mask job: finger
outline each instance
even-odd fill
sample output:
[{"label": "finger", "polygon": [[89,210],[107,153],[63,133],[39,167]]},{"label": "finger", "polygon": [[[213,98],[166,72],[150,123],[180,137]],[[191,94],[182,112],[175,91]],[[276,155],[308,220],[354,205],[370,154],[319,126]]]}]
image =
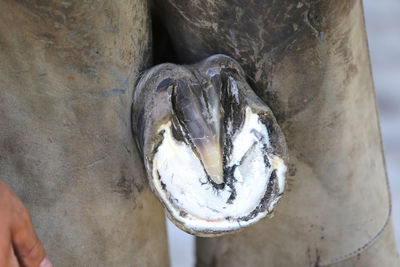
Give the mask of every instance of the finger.
[{"label": "finger", "polygon": [[19,267],[20,265],[16,256],[15,253],[14,249],[11,246],[11,262],[10,266],[15,267]]},{"label": "finger", "polygon": [[40,265],[45,258],[46,254],[44,249],[34,230],[29,212],[21,202],[18,202],[14,208],[14,220],[12,224],[11,234],[12,238],[12,242],[14,250],[19,262],[22,266],[31,267],[36,267]]},{"label": "finger", "polygon": [[3,227],[8,224],[6,223],[8,222],[1,221],[2,225],[0,227],[0,266],[5,267],[18,267],[19,265],[18,260],[17,260],[12,246],[10,233],[8,227]]},{"label": "finger", "polygon": [[41,263],[39,267],[53,267],[52,263],[50,261],[46,256]]}]

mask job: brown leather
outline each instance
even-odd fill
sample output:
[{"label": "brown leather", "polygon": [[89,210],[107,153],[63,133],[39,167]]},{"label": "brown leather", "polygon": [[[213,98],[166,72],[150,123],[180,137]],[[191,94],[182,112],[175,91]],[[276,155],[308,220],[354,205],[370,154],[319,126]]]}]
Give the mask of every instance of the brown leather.
[{"label": "brown leather", "polygon": [[392,221],[385,229],[381,236],[369,247],[363,251],[354,255],[350,258],[346,260],[331,265],[331,267],[365,267],[388,266],[392,267],[398,266],[399,262],[399,257],[396,248],[396,244],[393,238],[394,234]]},{"label": "brown leather", "polygon": [[168,266],[168,255],[164,216],[161,207],[148,188],[142,164],[132,137],[130,123],[131,98],[137,73],[149,65],[150,34],[147,2],[142,0],[122,1],[16,1],[4,0],[0,3],[0,177],[10,184],[30,210],[38,234],[54,266]]}]

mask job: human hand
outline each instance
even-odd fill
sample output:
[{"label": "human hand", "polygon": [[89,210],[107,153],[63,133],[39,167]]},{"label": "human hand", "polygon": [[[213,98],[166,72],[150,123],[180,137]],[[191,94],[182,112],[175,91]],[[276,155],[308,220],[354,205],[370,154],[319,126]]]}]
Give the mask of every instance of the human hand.
[{"label": "human hand", "polygon": [[22,202],[18,198],[10,187],[0,179],[0,267],[16,267],[20,266],[33,267],[53,267],[47,257],[44,249],[34,230],[29,212]]}]

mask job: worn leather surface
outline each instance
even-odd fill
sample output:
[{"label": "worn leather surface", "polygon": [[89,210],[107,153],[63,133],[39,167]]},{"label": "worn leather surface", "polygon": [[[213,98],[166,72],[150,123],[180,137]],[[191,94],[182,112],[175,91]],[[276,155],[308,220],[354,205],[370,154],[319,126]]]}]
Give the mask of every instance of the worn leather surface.
[{"label": "worn leather surface", "polygon": [[148,188],[143,167],[131,134],[130,117],[132,91],[137,73],[149,65],[150,50],[149,21],[146,1],[5,1],[0,1],[0,177],[10,185],[31,211],[34,225],[54,266],[168,266],[168,260],[164,218],[161,207]]},{"label": "worn leather surface", "polygon": [[[288,191],[277,208],[274,218],[264,220],[238,234],[212,239],[198,239],[198,266],[288,266],[327,265],[353,257],[378,241],[382,233],[386,233],[386,238],[394,246],[393,235],[384,230],[390,222],[390,200],[387,185],[378,119],[376,108],[361,1],[233,1],[195,1],[171,0],[156,2],[162,8],[159,13],[165,23],[180,61],[187,62],[197,61],[214,53],[224,53],[238,60],[248,74],[248,80],[262,99],[270,106],[282,128],[287,140],[290,158]],[[376,250],[386,256],[389,262],[397,262],[395,249]]]},{"label": "worn leather surface", "polygon": [[360,253],[358,253],[348,259],[339,262],[330,266],[332,267],[364,267],[387,266],[398,266],[399,260],[396,248],[396,244],[394,238],[393,223],[390,223],[385,229],[380,238],[369,247]]},{"label": "worn leather surface", "polygon": [[[288,142],[290,161],[288,192],[279,205],[274,218],[265,220],[238,234],[214,239],[199,239],[198,263],[208,266],[296,266],[340,264],[352,264],[359,253],[371,267],[379,258],[382,266],[393,266],[397,261],[391,229],[389,225],[390,203],[387,187],[361,5],[361,1],[318,1],[304,2],[282,1],[197,1],[169,0],[157,4],[181,62],[194,62],[216,53],[225,53],[238,60],[248,74],[248,80],[276,115]],[[0,177],[12,186],[31,211],[36,228],[55,266],[105,265],[162,266],[167,265],[167,253],[161,209],[145,184],[143,169],[131,137],[129,121],[131,91],[136,74],[146,65],[149,46],[147,9],[145,1],[71,1],[18,1],[3,0],[0,7]]]}]

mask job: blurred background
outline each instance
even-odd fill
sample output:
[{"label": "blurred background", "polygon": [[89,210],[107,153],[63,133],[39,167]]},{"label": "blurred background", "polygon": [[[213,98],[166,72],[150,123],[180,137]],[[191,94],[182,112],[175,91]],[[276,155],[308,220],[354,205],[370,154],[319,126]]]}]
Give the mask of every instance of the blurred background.
[{"label": "blurred background", "polygon": [[[385,0],[381,1],[373,0],[363,0],[367,32],[373,73],[379,110],[382,135],[383,139],[387,168],[392,195],[392,207],[397,243],[400,244],[400,130],[400,0]],[[190,267],[194,266],[195,260],[195,240],[193,236],[185,233],[177,228],[167,219],[168,235],[171,260],[171,267]]]}]

